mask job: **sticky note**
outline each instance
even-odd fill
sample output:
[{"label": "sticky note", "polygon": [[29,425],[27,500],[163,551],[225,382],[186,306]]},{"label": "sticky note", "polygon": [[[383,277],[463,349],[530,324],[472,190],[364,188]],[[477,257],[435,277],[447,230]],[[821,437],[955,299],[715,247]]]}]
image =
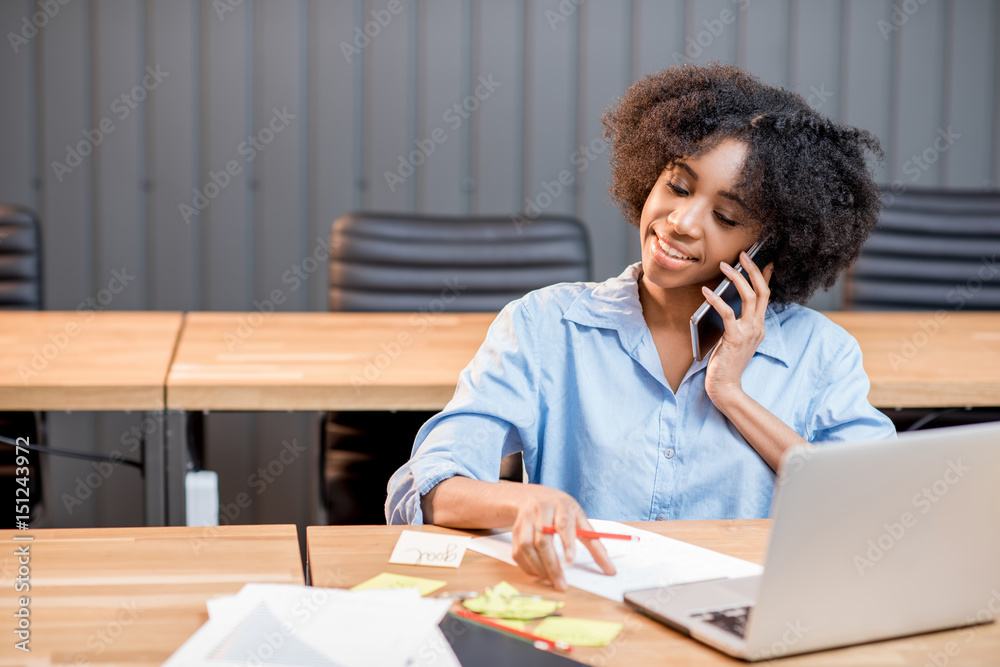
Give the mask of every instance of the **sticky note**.
[{"label": "sticky note", "polygon": [[403,530],[388,561],[394,564],[422,565],[427,566],[456,568],[460,565],[471,538],[470,536],[453,535]]},{"label": "sticky note", "polygon": [[426,595],[446,585],[448,582],[388,573],[384,572],[366,581],[351,588],[353,590],[385,589],[400,588],[418,588],[421,595]]},{"label": "sticky note", "polygon": [[480,596],[463,601],[462,605],[470,610],[488,617],[519,620],[530,620],[550,615],[563,606],[562,602],[544,599],[539,596],[528,596],[520,595],[517,589],[503,580],[496,586],[488,590]]},{"label": "sticky note", "polygon": [[532,632],[536,635],[554,641],[559,641],[578,646],[601,647],[610,643],[623,627],[621,623],[562,617],[550,617],[544,619]]},{"label": "sticky note", "polygon": [[502,581],[495,586],[491,588],[492,594],[504,597],[510,597],[521,594],[517,588],[505,581]]}]

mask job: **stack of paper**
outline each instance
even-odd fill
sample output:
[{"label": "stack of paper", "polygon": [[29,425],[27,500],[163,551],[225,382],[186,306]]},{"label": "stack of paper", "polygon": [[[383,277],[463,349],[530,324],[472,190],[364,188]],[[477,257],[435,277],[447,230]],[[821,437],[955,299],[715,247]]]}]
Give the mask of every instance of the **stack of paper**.
[{"label": "stack of paper", "polygon": [[[626,591],[713,579],[751,576],[759,574],[763,570],[759,565],[617,522],[591,519],[590,523],[596,531],[640,536],[640,541],[631,541],[607,539],[601,540],[618,572],[614,577],[605,575],[582,543],[577,543],[574,561],[570,564],[565,564],[561,542],[556,535],[554,541],[568,584],[613,600],[622,601]],[[470,549],[513,565],[511,534],[506,533],[472,539]]]},{"label": "stack of paper", "polygon": [[279,584],[248,584],[235,596],[213,599],[208,602],[209,620],[164,664],[173,667],[237,665],[278,667],[288,665],[314,667],[335,665],[341,667],[380,665],[401,667],[430,664],[441,666],[458,665],[457,659],[437,626],[451,605],[451,600],[422,598],[416,589],[351,591]]}]

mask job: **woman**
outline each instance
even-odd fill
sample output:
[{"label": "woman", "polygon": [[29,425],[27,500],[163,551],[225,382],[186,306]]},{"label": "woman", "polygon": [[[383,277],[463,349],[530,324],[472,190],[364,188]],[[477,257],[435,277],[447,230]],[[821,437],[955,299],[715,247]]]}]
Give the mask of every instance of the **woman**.
[{"label": "woman", "polygon": [[[460,528],[513,527],[514,557],[523,568],[563,590],[566,584],[551,537],[540,528],[554,525],[572,560],[577,528],[589,529],[588,517],[619,520],[752,518],[767,516],[776,472],[785,451],[797,444],[895,436],[891,421],[867,403],[869,386],[856,340],[825,317],[800,305],[819,287],[829,287],[857,257],[879,214],[881,199],[866,162],[866,151],[882,158],[878,140],[866,131],[834,123],[810,109],[799,95],[765,85],[736,67],[717,65],[670,68],[637,81],[603,120],[612,162],[611,192],[629,222],[639,228],[643,260],[605,283],[564,283],[533,292],[503,308],[473,361],[462,373],[453,400],[418,432],[412,459],[391,478],[385,514],[390,523],[430,522]],[[690,316],[706,299],[722,316],[726,329],[708,357],[694,362],[689,327]],[[500,458],[521,450],[530,484],[498,482]],[[725,276],[734,281],[742,298],[741,318],[711,291]],[[607,574],[615,571],[598,539],[582,541]],[[761,269],[743,253],[757,240],[769,262]],[[738,261],[748,269],[748,281],[731,268]]]}]

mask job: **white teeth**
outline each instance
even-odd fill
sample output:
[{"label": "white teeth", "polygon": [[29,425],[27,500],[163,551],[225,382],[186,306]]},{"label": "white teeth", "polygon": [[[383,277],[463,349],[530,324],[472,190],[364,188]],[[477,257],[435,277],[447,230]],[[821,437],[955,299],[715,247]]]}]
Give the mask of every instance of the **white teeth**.
[{"label": "white teeth", "polygon": [[675,258],[688,260],[692,260],[693,258],[682,255],[671,247],[666,244],[661,240],[657,239],[658,243],[660,247],[667,255]]}]

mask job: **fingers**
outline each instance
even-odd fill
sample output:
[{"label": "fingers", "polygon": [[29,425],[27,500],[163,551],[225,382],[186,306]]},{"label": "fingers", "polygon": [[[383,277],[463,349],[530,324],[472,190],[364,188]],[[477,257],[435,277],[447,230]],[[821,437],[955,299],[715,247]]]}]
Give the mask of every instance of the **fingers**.
[{"label": "fingers", "polygon": [[575,559],[576,539],[576,521],[573,515],[565,514],[561,514],[556,520],[554,524],[562,542],[566,562],[570,563]]},{"label": "fingers", "polygon": [[[606,575],[616,575],[616,569],[607,553],[606,549],[600,539],[590,539],[580,538],[584,545],[592,555],[595,561]],[[586,516],[582,515],[578,522],[578,527],[584,530],[593,530]]]},{"label": "fingers", "polygon": [[534,532],[531,543],[543,570],[544,576],[559,590],[565,590],[566,586],[558,556],[553,541],[553,537],[542,532],[541,527],[555,525],[555,506],[548,504],[536,507],[535,513]]},{"label": "fingers", "polygon": [[736,322],[736,318],[733,310],[724,300],[707,287],[703,286],[702,291],[706,299],[715,309],[719,314],[723,320],[726,331],[731,331]]},{"label": "fingers", "polygon": [[769,301],[770,293],[769,285],[770,277],[773,272],[773,262],[768,264],[763,273],[749,256],[744,252],[740,257],[741,266],[745,267],[756,294],[757,301],[756,308],[757,313],[762,316]]},{"label": "fingers", "polygon": [[[756,313],[757,294],[743,275],[733,267],[723,261],[720,265],[720,267],[726,277],[730,279],[741,296],[742,304],[742,313]],[[740,261],[742,265],[744,255],[741,255]]]}]

